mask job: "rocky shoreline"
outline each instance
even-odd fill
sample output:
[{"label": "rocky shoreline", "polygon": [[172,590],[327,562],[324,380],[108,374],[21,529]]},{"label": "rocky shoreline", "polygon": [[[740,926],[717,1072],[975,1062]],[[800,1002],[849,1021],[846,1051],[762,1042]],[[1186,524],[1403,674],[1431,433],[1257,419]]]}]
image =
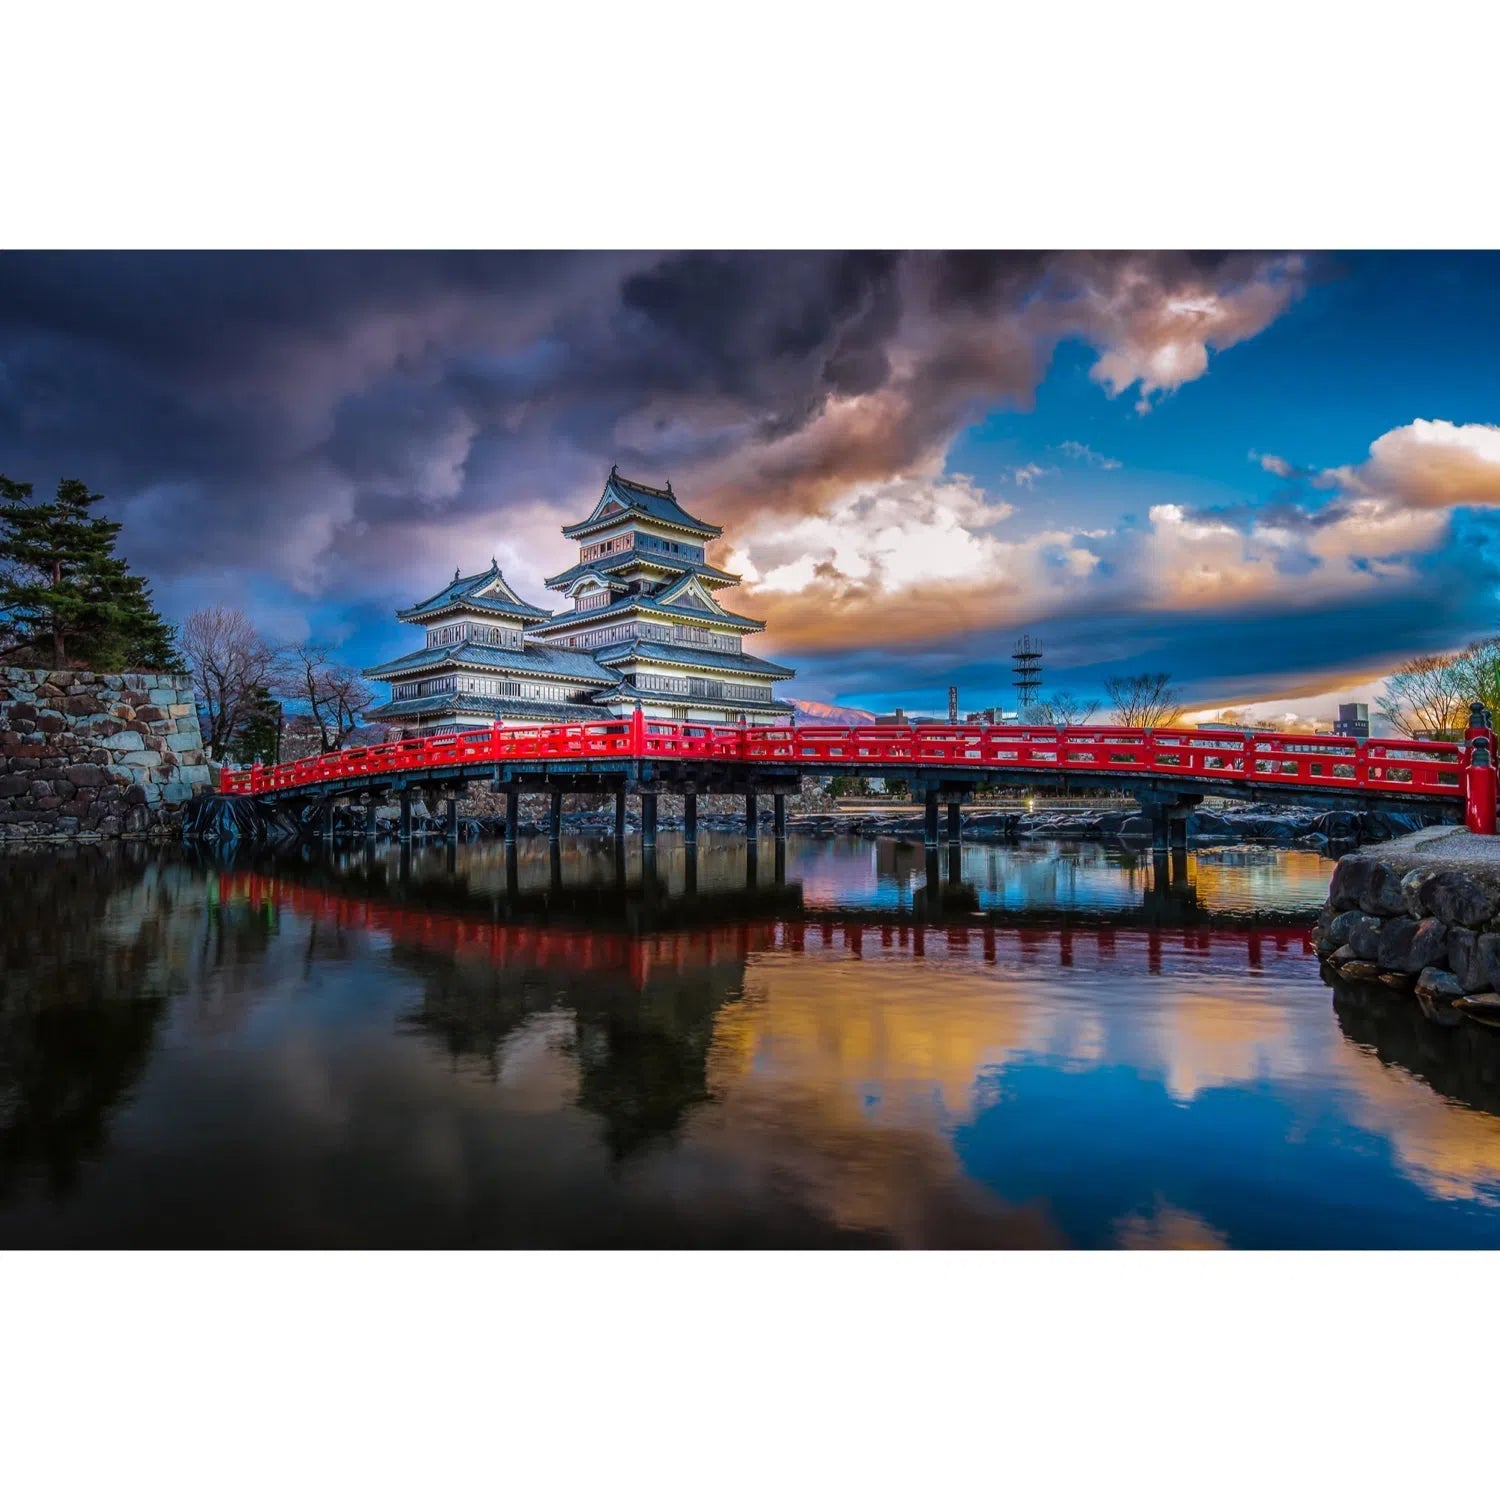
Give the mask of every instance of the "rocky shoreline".
[{"label": "rocky shoreline", "polygon": [[[1230,805],[1218,810],[1196,809],[1186,819],[1188,839],[1200,842],[1293,844],[1315,848],[1343,842],[1391,839],[1420,829],[1424,822],[1415,815],[1356,811],[1326,811],[1265,804]],[[970,812],[962,821],[962,838],[975,842],[1047,839],[1149,838],[1153,830],[1150,816],[1138,810],[1072,810],[1030,813],[1018,810],[987,809]],[[799,833],[923,837],[921,809],[894,811],[888,813],[852,815],[825,811],[798,817],[794,824]]]},{"label": "rocky shoreline", "polygon": [[1428,1018],[1447,1025],[1465,1018],[1500,1028],[1500,841],[1458,829],[1432,828],[1341,858],[1334,874],[1327,902],[1314,929],[1314,944],[1331,978],[1412,991]]}]

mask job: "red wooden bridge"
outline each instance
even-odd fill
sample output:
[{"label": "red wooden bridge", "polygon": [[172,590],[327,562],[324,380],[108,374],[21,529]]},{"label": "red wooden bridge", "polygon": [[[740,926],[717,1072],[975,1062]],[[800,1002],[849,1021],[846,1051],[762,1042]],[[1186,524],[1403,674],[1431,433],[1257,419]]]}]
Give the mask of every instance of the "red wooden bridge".
[{"label": "red wooden bridge", "polygon": [[[550,791],[556,833],[564,791],[612,791],[616,794],[616,836],[624,837],[626,793],[641,797],[643,838],[655,842],[657,793],[684,795],[686,836],[696,840],[696,796],[701,792],[743,794],[752,829],[758,792],[774,795],[776,835],[785,833],[785,795],[806,774],[852,774],[903,778],[926,805],[928,843],[938,843],[938,803],[947,799],[949,841],[958,841],[960,799],[981,785],[1126,791],[1151,812],[1159,846],[1185,841],[1185,816],[1205,795],[1337,807],[1414,811],[1495,832],[1495,734],[1490,728],[1473,727],[1463,743],[1210,730],[954,725],[829,727],[734,727],[645,719],[638,713],[632,719],[550,725],[504,725],[344,750],[274,766],[222,773],[222,793],[303,804],[369,796],[372,830],[374,806],[394,795],[402,805],[402,837],[410,837],[410,796],[415,789],[460,796],[464,782],[483,778],[510,795],[506,832],[512,837],[521,790]],[[450,830],[457,827],[456,801],[449,800]]]}]

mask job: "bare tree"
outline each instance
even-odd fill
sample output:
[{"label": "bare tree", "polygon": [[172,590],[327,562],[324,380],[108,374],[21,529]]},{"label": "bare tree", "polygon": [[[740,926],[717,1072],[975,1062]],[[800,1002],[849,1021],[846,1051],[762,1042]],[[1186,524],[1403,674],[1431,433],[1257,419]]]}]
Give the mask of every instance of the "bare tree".
[{"label": "bare tree", "polygon": [[1155,728],[1172,724],[1181,709],[1181,700],[1171,685],[1170,673],[1143,673],[1129,676],[1109,676],[1104,683],[1105,692],[1112,704],[1116,723],[1126,727]]},{"label": "bare tree", "polygon": [[353,668],[332,660],[326,647],[302,644],[291,651],[283,678],[283,689],[291,699],[304,706],[318,733],[322,752],[326,753],[343,747],[360,722],[360,716],[376,700],[377,694]]},{"label": "bare tree", "polygon": [[1385,693],[1376,699],[1377,708],[1388,718],[1399,734],[1410,738],[1445,737],[1461,729],[1467,721],[1468,706],[1477,683],[1478,662],[1469,652],[1444,655],[1427,655],[1412,659],[1387,676]]},{"label": "bare tree", "polygon": [[263,701],[263,695],[276,685],[281,662],[278,648],[259,633],[243,611],[213,605],[193,612],[183,624],[180,647],[193,681],[203,732],[212,759],[222,760],[227,749]]},{"label": "bare tree", "polygon": [[1059,691],[1043,702],[1032,704],[1026,711],[1024,721],[1029,724],[1065,726],[1085,724],[1101,707],[1099,699],[1080,700],[1068,693]]}]

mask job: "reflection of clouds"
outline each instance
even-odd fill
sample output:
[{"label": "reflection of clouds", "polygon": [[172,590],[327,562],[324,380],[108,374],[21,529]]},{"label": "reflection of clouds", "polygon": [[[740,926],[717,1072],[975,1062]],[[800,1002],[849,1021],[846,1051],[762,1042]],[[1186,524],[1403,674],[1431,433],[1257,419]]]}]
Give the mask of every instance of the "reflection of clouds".
[{"label": "reflection of clouds", "polygon": [[1338,1081],[1357,1125],[1388,1139],[1400,1169],[1427,1192],[1442,1199],[1500,1199],[1500,1119],[1437,1095],[1428,1085],[1399,1068],[1388,1066],[1366,1049],[1342,1037],[1333,1054],[1339,1069]]},{"label": "reflection of clouds", "polygon": [[1228,1237],[1198,1216],[1158,1198],[1151,1212],[1128,1215],[1119,1220],[1115,1226],[1118,1246],[1127,1249],[1225,1249],[1229,1247]]},{"label": "reflection of clouds", "polygon": [[[840,1159],[866,1138],[886,1137],[888,1151],[914,1159],[917,1139],[927,1170],[946,1177],[960,1169],[946,1142],[955,1127],[974,1117],[982,1077],[1001,1087],[1010,1065],[1043,1056],[1048,1066],[1072,1074],[1115,1065],[1158,1078],[1172,1099],[1185,1105],[1210,1090],[1272,1085],[1293,1105],[1292,1135],[1302,1134],[1333,1092],[1356,1127],[1389,1140],[1396,1168],[1427,1192],[1445,1198],[1487,1196],[1500,1184],[1500,1120],[1441,1098],[1428,1086],[1346,1041],[1331,1024],[1323,985],[1307,965],[1289,966],[1269,999],[1264,980],[1227,973],[1189,983],[1153,982],[1122,995],[1087,972],[1049,982],[965,960],[957,949],[932,964],[867,948],[862,962],[832,953],[758,955],[750,958],[744,1000],[721,1011],[710,1057],[710,1088],[748,1136],[781,1139],[778,1111],[798,1120],[805,1156],[819,1140]],[[799,1171],[834,1195],[837,1212],[868,1224],[884,1200],[868,1174],[853,1181],[803,1163]],[[1132,1242],[1213,1242],[1218,1232],[1202,1225],[1195,1241],[1183,1211],[1168,1206],[1155,1216],[1125,1225]],[[732,1144],[736,1155],[755,1149],[742,1139]]]}]

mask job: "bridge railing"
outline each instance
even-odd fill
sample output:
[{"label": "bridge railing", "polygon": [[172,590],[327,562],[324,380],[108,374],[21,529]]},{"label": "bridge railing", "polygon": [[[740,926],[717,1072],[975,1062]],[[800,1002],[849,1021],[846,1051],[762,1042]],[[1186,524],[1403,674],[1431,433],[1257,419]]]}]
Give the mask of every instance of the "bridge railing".
[{"label": "bridge railing", "polygon": [[408,771],[519,761],[671,760],[825,767],[934,767],[1183,776],[1200,781],[1368,790],[1432,797],[1464,798],[1473,745],[1438,742],[1211,730],[1139,729],[1114,726],[1012,726],[938,725],[762,727],[745,728],[636,717],[547,725],[503,725],[347,749],[274,766],[222,773],[221,791],[249,795],[346,781],[387,779]]}]

